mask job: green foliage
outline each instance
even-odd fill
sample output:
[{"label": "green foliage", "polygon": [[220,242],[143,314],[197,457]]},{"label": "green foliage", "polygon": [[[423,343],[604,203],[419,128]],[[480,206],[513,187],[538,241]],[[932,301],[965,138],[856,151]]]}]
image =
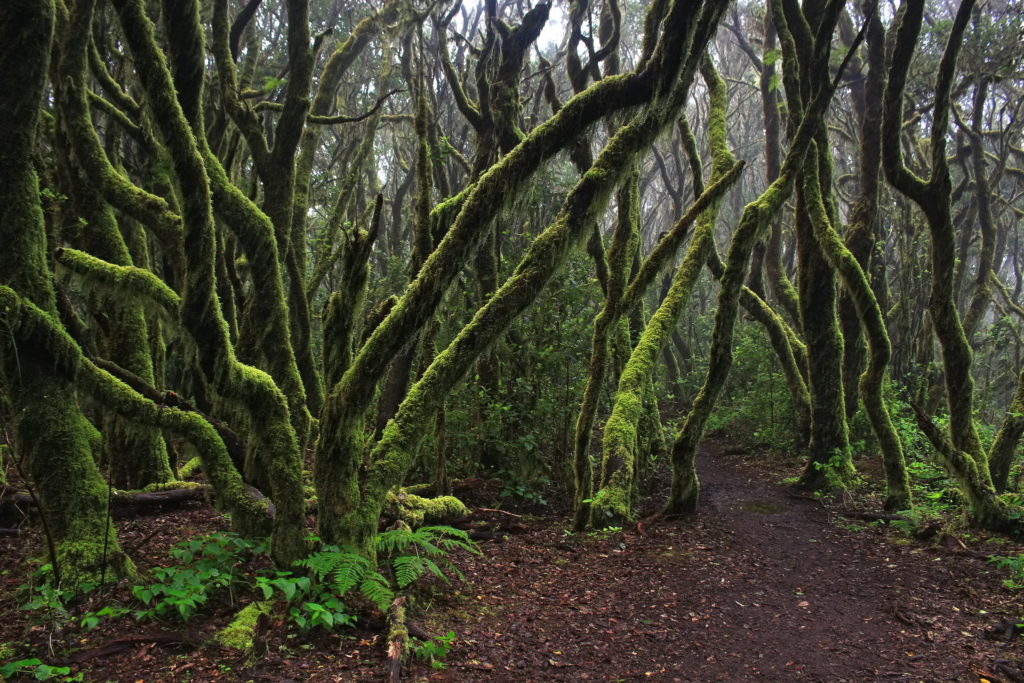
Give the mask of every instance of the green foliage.
[{"label": "green foliage", "polygon": [[64,666],[55,666],[47,665],[37,658],[27,658],[0,665],[0,679],[9,680],[16,676],[29,676],[36,680],[44,681],[58,679],[66,682],[83,680],[84,674],[80,672],[74,676],[70,676],[70,667]]},{"label": "green foliage", "polygon": [[[529,503],[544,504],[532,495],[550,479],[558,480],[567,466],[566,453],[570,453],[579,398],[585,385],[591,328],[600,292],[592,278],[593,262],[583,253],[571,256],[564,270],[557,274],[535,304],[516,319],[509,334],[494,348],[498,370],[498,385],[485,388],[473,377],[451,393],[446,403],[446,449],[450,476],[475,476],[481,451],[494,453],[501,478],[510,484],[507,497],[518,496]],[[437,343],[442,347],[469,317],[477,303],[453,297],[445,307],[446,316]],[[513,252],[506,258],[503,245],[503,266],[517,262]]]},{"label": "green foliage", "polygon": [[479,550],[464,531],[449,527],[433,526],[413,530],[402,528],[383,532],[377,536],[377,551],[388,560],[387,570],[393,575],[393,581],[380,572],[366,556],[329,545],[322,546],[320,550],[295,563],[296,567],[304,568],[309,575],[302,575],[289,571],[280,571],[271,576],[256,577],[256,586],[266,600],[278,593],[288,606],[288,618],[303,630],[318,627],[329,629],[354,623],[355,619],[349,606],[354,594],[370,603],[380,611],[386,611],[399,589],[405,589],[424,576],[434,576],[448,582],[451,574],[463,580],[462,575],[448,557],[449,552],[457,549],[479,554]]},{"label": "green foliage", "polygon": [[[247,541],[233,533],[213,533],[177,543],[169,553],[177,563],[151,571],[152,582],[132,586],[133,596],[145,606],[141,610],[111,604],[77,616],[78,626],[89,631],[103,622],[131,614],[138,620],[173,618],[188,622],[216,595],[230,590],[232,600],[253,590],[265,600],[279,598],[291,623],[303,630],[318,628],[330,630],[356,622],[354,600],[362,599],[385,612],[399,590],[406,589],[427,575],[449,582],[451,576],[465,579],[448,556],[453,550],[481,553],[466,532],[449,527],[432,526],[411,530],[405,527],[378,534],[377,550],[385,564],[381,571],[365,556],[327,544],[294,564],[295,570],[243,572],[243,568],[251,559],[267,555],[267,543]],[[82,585],[76,593],[53,586],[48,564],[37,571],[23,609],[41,612],[46,623],[62,625],[71,621],[70,601],[94,587]],[[318,543],[318,538],[306,539]]]},{"label": "green foliage", "polygon": [[448,631],[445,635],[436,637],[428,641],[412,638],[410,645],[410,651],[415,658],[429,663],[433,669],[442,669],[446,667],[443,661],[455,643],[455,631]]},{"label": "green foliage", "polygon": [[988,559],[1001,569],[1007,570],[1010,576],[1002,581],[1007,588],[1018,590],[1024,588],[1024,553],[1014,556],[995,556]]},{"label": "green foliage", "polygon": [[377,549],[381,553],[392,558],[392,564],[398,586],[404,588],[428,573],[448,582],[448,575],[453,575],[464,581],[464,577],[447,555],[454,550],[462,550],[478,555],[482,553],[465,531],[445,526],[427,526],[413,530],[402,528],[386,531],[377,536]]},{"label": "green foliage", "polygon": [[[762,327],[756,324],[739,324],[736,329],[736,342],[731,370],[725,387],[707,424],[708,432],[721,431],[731,436],[748,439],[759,445],[779,450],[789,450],[797,435],[797,421],[785,380],[774,352]],[[687,379],[687,390],[691,396],[695,394],[706,371],[705,361],[701,360]]]},{"label": "green foliage", "polygon": [[550,478],[542,475],[532,482],[520,480],[515,474],[509,474],[504,480],[504,484],[499,496],[503,501],[510,498],[516,499],[531,504],[547,506],[548,502],[540,488],[550,483]]},{"label": "green foliage", "polygon": [[232,533],[219,533],[192,539],[178,543],[170,551],[171,557],[178,560],[178,564],[154,569],[152,573],[155,580],[152,584],[133,586],[132,593],[148,608],[137,612],[136,617],[140,619],[159,618],[174,614],[187,623],[199,607],[206,603],[215,591],[228,588],[241,580],[240,567],[247,554],[254,553],[264,549],[262,545],[254,544]]}]

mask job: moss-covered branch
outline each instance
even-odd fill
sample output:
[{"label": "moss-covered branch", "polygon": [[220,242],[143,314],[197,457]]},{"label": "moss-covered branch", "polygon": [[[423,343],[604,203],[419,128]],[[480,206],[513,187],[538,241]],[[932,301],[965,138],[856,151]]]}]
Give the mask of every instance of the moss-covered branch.
[{"label": "moss-covered branch", "polygon": [[[611,139],[594,164],[571,191],[554,222],[533,241],[516,270],[460,332],[445,351],[438,354],[409,394],[373,449],[365,481],[353,481],[332,492],[335,500],[347,501],[340,506],[346,516],[332,523],[331,532],[359,547],[369,550],[385,493],[395,484],[401,482],[412,463],[415,448],[441,401],[481,353],[502,333],[517,315],[534,301],[543,287],[564,262],[571,247],[582,240],[635,159],[673,119],[685,99],[699,60],[726,3],[709,3],[700,12],[685,2],[674,5],[662,27],[668,43],[684,38],[686,50],[675,54],[680,61],[673,63],[667,55],[659,60],[658,81],[674,83]],[[519,162],[528,149],[566,122],[558,116],[575,108],[571,101],[546,124],[538,128],[512,153],[481,179],[473,196],[444,240],[449,240],[477,198],[493,178],[510,158]],[[444,241],[425,265],[425,272],[444,249]],[[618,82],[613,77],[594,86]],[[387,325],[386,320],[374,335]]]},{"label": "moss-covered branch", "polygon": [[65,381],[76,384],[102,406],[140,424],[164,429],[185,437],[197,450],[205,472],[224,507],[233,514],[233,522],[238,530],[252,536],[265,535],[269,530],[269,516],[266,500],[250,495],[231,459],[226,447],[213,425],[197,413],[157,403],[144,396],[84,356],[79,346],[43,311],[18,295],[8,287],[0,286],[0,309],[4,314],[8,332],[20,346],[33,348],[37,354],[48,360]]},{"label": "moss-covered branch", "polygon": [[[432,316],[444,293],[480,242],[494,216],[521,193],[528,180],[545,161],[572,143],[593,123],[614,112],[645,103],[652,97],[658,79],[674,81],[679,75],[679,65],[661,61],[642,72],[603,79],[567,102],[555,115],[529,133],[518,146],[487,171],[466,195],[456,219],[389,316],[375,329],[341,380],[332,389],[322,415],[316,479],[321,508],[321,537],[333,539],[349,533],[337,515],[360,506],[360,483],[351,479],[359,457],[349,449],[355,443],[354,430],[366,407],[364,397],[373,391],[395,354]],[[674,43],[691,31],[693,7],[676,7],[676,15],[663,24],[664,43]],[[583,186],[587,194],[595,182],[603,189],[621,177],[621,168],[589,170]],[[633,134],[647,136],[661,128],[653,119],[635,127]],[[719,3],[712,3],[707,13],[713,17]],[[674,112],[681,102],[663,103]],[[703,21],[705,35],[714,20]],[[378,500],[377,492],[371,492],[367,497]],[[625,136],[620,144],[631,145]],[[581,215],[592,215],[589,210],[582,210]]]},{"label": "moss-covered branch", "polygon": [[89,281],[91,285],[110,290],[116,298],[135,301],[144,305],[157,305],[161,311],[172,319],[176,319],[180,311],[181,298],[165,282],[148,270],[132,266],[123,266],[107,262],[80,250],[69,248],[61,248],[56,251],[56,260],[66,268]]}]

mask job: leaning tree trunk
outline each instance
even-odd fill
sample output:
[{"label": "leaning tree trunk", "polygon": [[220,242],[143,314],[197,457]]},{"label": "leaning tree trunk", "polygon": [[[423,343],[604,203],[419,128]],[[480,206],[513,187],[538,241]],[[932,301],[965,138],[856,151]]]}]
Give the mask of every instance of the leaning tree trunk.
[{"label": "leaning tree trunk", "polygon": [[974,420],[974,388],[971,374],[972,354],[954,298],[956,247],[951,208],[951,182],[946,153],[946,142],[951,92],[958,55],[975,0],[963,0],[958,10],[937,72],[931,135],[931,174],[928,180],[921,179],[907,169],[902,159],[901,140],[903,121],[903,100],[909,66],[921,27],[924,10],[924,0],[908,0],[900,7],[884,103],[883,126],[883,165],[890,184],[917,204],[925,215],[931,238],[931,285],[928,308],[933,328],[941,346],[949,420],[948,435],[933,425],[929,417],[918,411],[919,425],[939,453],[945,467],[967,500],[972,521],[982,528],[1004,529],[1016,523],[1008,516],[1006,507],[995,493],[986,453],[982,449]]},{"label": "leaning tree trunk", "polygon": [[[695,467],[696,450],[708,418],[726,381],[732,360],[732,341],[738,307],[753,246],[767,232],[774,217],[791,194],[796,177],[805,169],[805,159],[824,117],[827,106],[836,87],[837,76],[834,82],[821,84],[805,106],[778,177],[759,197],[744,208],[727,256],[721,282],[708,368],[705,381],[672,447],[673,480],[669,498],[664,509],[664,514],[679,514],[694,510],[697,506],[700,488]],[[828,47],[838,13],[837,3],[832,3],[830,15],[820,23],[814,43],[814,61],[809,67],[824,70],[828,62]],[[840,76],[845,66],[845,60],[839,70]]]},{"label": "leaning tree trunk", "polygon": [[[73,385],[54,371],[50,359],[29,345],[19,345],[16,338],[5,335],[0,347],[0,375],[13,412],[16,452],[38,492],[56,579],[64,586],[73,586],[109,571],[110,577],[132,572],[131,562],[121,553],[111,521],[106,513],[107,488],[96,467],[94,457],[97,432],[80,411]],[[54,23],[54,3],[37,0],[13,0],[0,6],[0,108],[5,112],[4,143],[0,148],[0,239],[0,283],[12,288],[56,321],[57,312],[37,178],[32,157],[45,83]],[[14,315],[11,304],[0,306],[3,316]]]},{"label": "leaning tree trunk", "polygon": [[[714,233],[719,204],[717,200],[699,216],[688,251],[674,277],[668,293],[642,333],[619,379],[611,414],[606,422],[602,444],[602,467],[599,490],[594,494],[590,520],[591,524],[601,527],[610,524],[619,524],[632,519],[637,455],[638,431],[643,413],[643,400],[645,388],[652,375],[656,358],[677,322],[713,246]],[[712,147],[713,169],[712,179],[717,181],[727,174],[736,161],[728,147],[726,128],[726,85],[712,65],[709,57],[704,56],[701,69],[709,94],[709,137]]]},{"label": "leaning tree trunk", "polygon": [[[641,152],[649,147],[683,104],[698,62],[726,3],[712,2],[699,8],[687,3],[674,3],[663,22],[661,38],[648,63],[652,101],[644,107],[608,143],[588,173],[571,190],[553,223],[534,240],[514,273],[454,338],[448,348],[437,356],[411,390],[371,453],[365,479],[359,484],[354,508],[346,511],[340,525],[341,539],[371,555],[378,517],[388,490],[401,481],[412,464],[414,450],[444,397],[465,374],[473,362],[539,294],[554,273],[564,264],[570,249],[588,235],[596,216],[604,209],[612,193]],[[638,74],[622,77],[608,77],[567,103],[548,123],[533,131],[523,142],[482,178],[458,219],[426,266],[435,261],[466,217],[484,208],[477,204],[497,191],[510,192],[503,175],[530,157],[530,149],[551,144],[548,138],[569,121],[574,129],[580,120],[570,114],[593,101],[595,93],[631,82]]]}]

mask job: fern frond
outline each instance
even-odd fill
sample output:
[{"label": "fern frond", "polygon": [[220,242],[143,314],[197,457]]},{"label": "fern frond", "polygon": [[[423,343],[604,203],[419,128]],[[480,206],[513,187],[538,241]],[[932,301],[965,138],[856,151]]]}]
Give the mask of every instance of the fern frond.
[{"label": "fern frond", "polygon": [[310,569],[319,583],[331,582],[338,596],[342,596],[357,585],[372,569],[370,562],[366,557],[350,552],[328,551],[321,551],[311,555],[307,558],[297,561],[296,564]]},{"label": "fern frond", "polygon": [[398,556],[394,559],[393,564],[396,582],[399,588],[405,588],[421,576],[424,570],[422,559],[418,556],[412,555]]},{"label": "fern frond", "polygon": [[431,526],[427,527],[421,527],[419,531],[424,531],[429,533],[431,537],[430,540],[440,546],[446,551],[457,549],[465,550],[477,555],[481,554],[478,545],[472,540],[467,532],[463,530],[448,526]]},{"label": "fern frond", "polygon": [[376,544],[378,551],[387,554],[399,553],[405,551],[412,543],[414,534],[407,529],[401,528],[380,532],[376,538]]},{"label": "fern frond", "polygon": [[394,598],[394,594],[388,584],[387,579],[377,572],[369,572],[362,580],[360,584],[360,592],[380,610],[386,612]]}]

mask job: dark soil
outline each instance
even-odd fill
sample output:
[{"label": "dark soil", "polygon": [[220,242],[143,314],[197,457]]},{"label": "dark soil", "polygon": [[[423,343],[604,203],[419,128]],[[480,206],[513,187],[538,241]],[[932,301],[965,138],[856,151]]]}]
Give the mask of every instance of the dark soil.
[{"label": "dark soil", "polygon": [[[515,520],[529,529],[499,542],[484,542],[482,556],[456,558],[470,583],[418,599],[413,613],[433,633],[455,632],[457,641],[441,671],[420,662],[407,663],[405,680],[470,681],[654,681],[773,680],[850,681],[907,680],[1024,681],[1020,637],[1004,631],[1024,615],[1024,595],[1002,586],[1005,573],[984,560],[984,552],[1016,556],[1020,546],[969,537],[968,549],[940,533],[930,546],[891,531],[844,518],[837,512],[852,502],[821,503],[774,482],[791,473],[711,443],[699,462],[703,486],[701,511],[683,520],[660,520],[646,527],[585,534],[566,534],[564,518],[522,517]],[[276,622],[266,638],[266,653],[251,665],[233,653],[200,644],[238,608],[226,603],[183,627],[114,622],[88,634],[54,631],[16,610],[16,587],[25,581],[26,561],[37,537],[0,538],[1,642],[29,644],[43,660],[59,664],[70,645],[82,651],[128,635],[176,632],[194,644],[133,642],[120,651],[73,666],[91,681],[257,680],[262,681],[365,681],[383,679],[385,645],[378,622],[336,636],[290,634]],[[155,564],[172,541],[226,526],[209,508],[202,506],[119,522],[124,546],[140,545],[139,566]],[[484,506],[494,501],[480,493],[469,502]],[[507,514],[493,513],[494,520],[510,521]]]}]

